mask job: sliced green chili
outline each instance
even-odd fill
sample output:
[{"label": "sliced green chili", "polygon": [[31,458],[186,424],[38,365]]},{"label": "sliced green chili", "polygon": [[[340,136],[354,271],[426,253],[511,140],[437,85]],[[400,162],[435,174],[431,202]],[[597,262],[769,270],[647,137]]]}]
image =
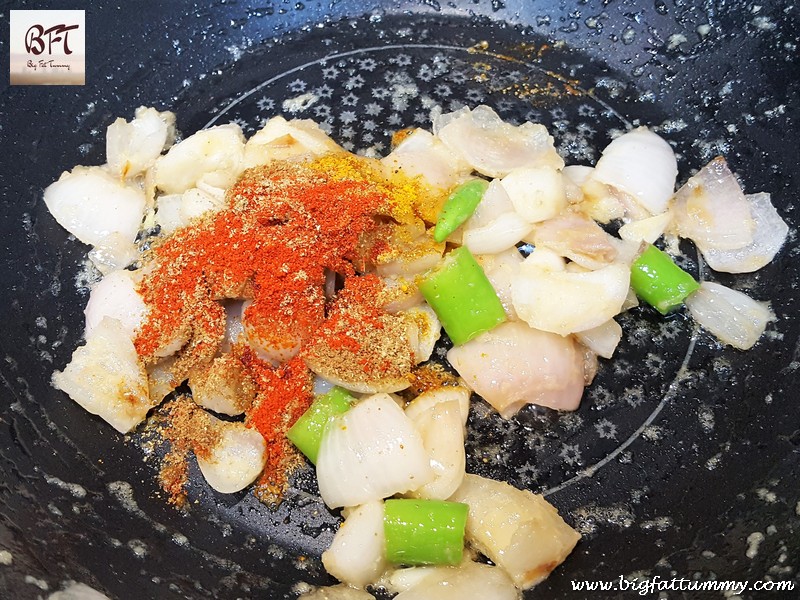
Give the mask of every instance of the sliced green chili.
[{"label": "sliced green chili", "polygon": [[663,314],[667,314],[681,305],[686,298],[699,288],[698,282],[689,274],[676,265],[669,255],[650,244],[647,249],[633,263],[631,269],[631,284],[637,295]]},{"label": "sliced green chili", "polygon": [[488,187],[489,183],[485,180],[476,178],[466,182],[457,187],[449,196],[445,203],[439,216],[434,231],[434,240],[440,244],[473,214]]},{"label": "sliced green chili", "polygon": [[467,504],[437,500],[399,499],[390,499],[385,502],[384,527],[387,560],[395,564],[414,565],[437,564],[455,565],[460,563],[463,555],[464,539],[468,508]]},{"label": "sliced green chili", "polygon": [[455,345],[461,345],[481,333],[490,330],[506,320],[506,314],[501,302],[483,270],[466,247],[459,247],[446,255],[440,265],[424,276],[419,283],[419,289],[439,318],[445,330]]},{"label": "sliced green chili", "polygon": [[311,405],[287,432],[287,437],[312,463],[316,463],[322,437],[326,426],[330,417],[347,412],[355,399],[345,390],[335,386],[328,392],[315,398]]}]

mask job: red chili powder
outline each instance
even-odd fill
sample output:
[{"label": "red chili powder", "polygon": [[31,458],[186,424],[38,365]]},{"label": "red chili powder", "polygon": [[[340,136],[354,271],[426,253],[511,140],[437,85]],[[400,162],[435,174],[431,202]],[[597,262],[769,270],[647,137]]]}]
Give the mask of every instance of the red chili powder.
[{"label": "red chili powder", "polygon": [[312,401],[312,375],[301,358],[297,357],[278,367],[274,368],[257,358],[252,350],[244,348],[241,358],[255,382],[259,390],[252,408],[247,413],[246,424],[258,430],[266,441],[268,458],[266,467],[256,486],[256,495],[263,501],[269,504],[277,504],[286,488],[289,472],[300,463],[300,455],[284,434],[309,407]]}]

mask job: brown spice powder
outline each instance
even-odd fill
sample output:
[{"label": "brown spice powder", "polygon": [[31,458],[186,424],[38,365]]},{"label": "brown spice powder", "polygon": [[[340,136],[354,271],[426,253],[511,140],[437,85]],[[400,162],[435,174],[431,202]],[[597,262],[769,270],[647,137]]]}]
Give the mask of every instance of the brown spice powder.
[{"label": "brown spice powder", "polygon": [[162,436],[170,445],[159,474],[159,480],[162,487],[169,495],[169,501],[178,506],[185,506],[186,499],[184,490],[188,475],[188,466],[186,461],[191,451],[198,457],[208,458],[221,437],[221,433],[209,414],[197,406],[191,398],[184,396],[178,396],[166,407],[161,415],[159,428]]},{"label": "brown spice powder", "polygon": [[412,397],[415,397],[425,392],[446,386],[455,386],[459,385],[458,377],[448,371],[441,365],[437,363],[426,363],[414,369],[409,376],[412,385],[404,392]]},{"label": "brown spice powder", "polygon": [[373,387],[381,387],[385,382],[404,381],[413,366],[413,353],[408,340],[408,325],[402,317],[387,314],[379,303],[383,287],[378,277],[369,275],[348,280],[331,306],[328,318],[304,350],[302,356],[313,369],[328,379]]}]

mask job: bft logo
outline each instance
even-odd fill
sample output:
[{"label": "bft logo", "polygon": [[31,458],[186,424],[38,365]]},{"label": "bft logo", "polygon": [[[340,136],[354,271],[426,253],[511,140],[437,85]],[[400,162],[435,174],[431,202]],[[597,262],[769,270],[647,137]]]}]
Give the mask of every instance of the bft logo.
[{"label": "bft logo", "polygon": [[74,10],[10,10],[10,84],[15,85],[83,85],[85,81],[85,11]]},{"label": "bft logo", "polygon": [[[68,55],[73,53],[68,44],[68,35],[71,30],[79,29],[80,26],[76,24],[72,25],[58,24],[47,29],[38,23],[30,27],[25,36],[25,45],[27,52],[36,55],[40,55],[44,52],[46,47],[48,55],[53,55],[53,45],[60,43],[63,49],[63,54]],[[45,35],[46,37],[47,45],[45,45]]]}]

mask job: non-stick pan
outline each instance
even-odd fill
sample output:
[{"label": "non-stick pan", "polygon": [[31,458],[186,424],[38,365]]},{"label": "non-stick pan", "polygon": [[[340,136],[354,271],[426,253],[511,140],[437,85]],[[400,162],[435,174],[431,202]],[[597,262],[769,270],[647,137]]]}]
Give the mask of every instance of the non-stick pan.
[{"label": "non-stick pan", "polygon": [[[320,502],[310,470],[299,473],[282,506],[271,511],[249,493],[217,495],[193,472],[187,513],[168,506],[156,483],[157,462],[133,435],[126,439],[49,386],[50,374],[65,364],[81,338],[86,291],[78,284],[86,249],[57,225],[43,206],[41,190],[72,165],[104,163],[104,129],[117,115],[130,118],[139,104],[174,110],[184,135],[211,124],[235,121],[252,134],[262,119],[299,105],[285,102],[312,91],[317,100],[288,115],[323,121],[334,138],[356,152],[387,152],[392,132],[408,125],[427,125],[431,109],[489,104],[510,122],[539,121],[548,126],[568,163],[592,164],[616,130],[648,124],[675,146],[683,180],[717,154],[724,154],[748,192],[769,191],[792,233],[776,260],[756,275],[727,276],[709,271],[690,244],[683,247],[685,269],[771,302],[778,319],[751,352],[722,347],[681,313],[666,320],[644,306],[621,319],[626,333],[617,358],[603,363],[578,412],[563,415],[530,407],[504,422],[477,399],[469,421],[468,468],[544,494],[584,536],[573,555],[526,598],[628,598],[636,592],[573,592],[574,581],[617,581],[619,577],[794,581],[799,587],[773,597],[800,598],[800,459],[797,206],[798,198],[799,9],[791,2],[494,0],[393,2],[263,0],[256,2],[86,3],[86,86],[4,86],[0,111],[2,219],[0,374],[0,598],[42,598],[77,581],[114,598],[293,598],[298,582],[330,584],[318,556],[330,541],[339,519]],[[37,2],[14,2],[1,9],[4,23],[11,9],[44,8]],[[723,597],[666,590],[667,598]],[[74,2],[51,1],[46,8],[80,8]],[[8,27],[0,24],[0,39],[6,49]]]}]

